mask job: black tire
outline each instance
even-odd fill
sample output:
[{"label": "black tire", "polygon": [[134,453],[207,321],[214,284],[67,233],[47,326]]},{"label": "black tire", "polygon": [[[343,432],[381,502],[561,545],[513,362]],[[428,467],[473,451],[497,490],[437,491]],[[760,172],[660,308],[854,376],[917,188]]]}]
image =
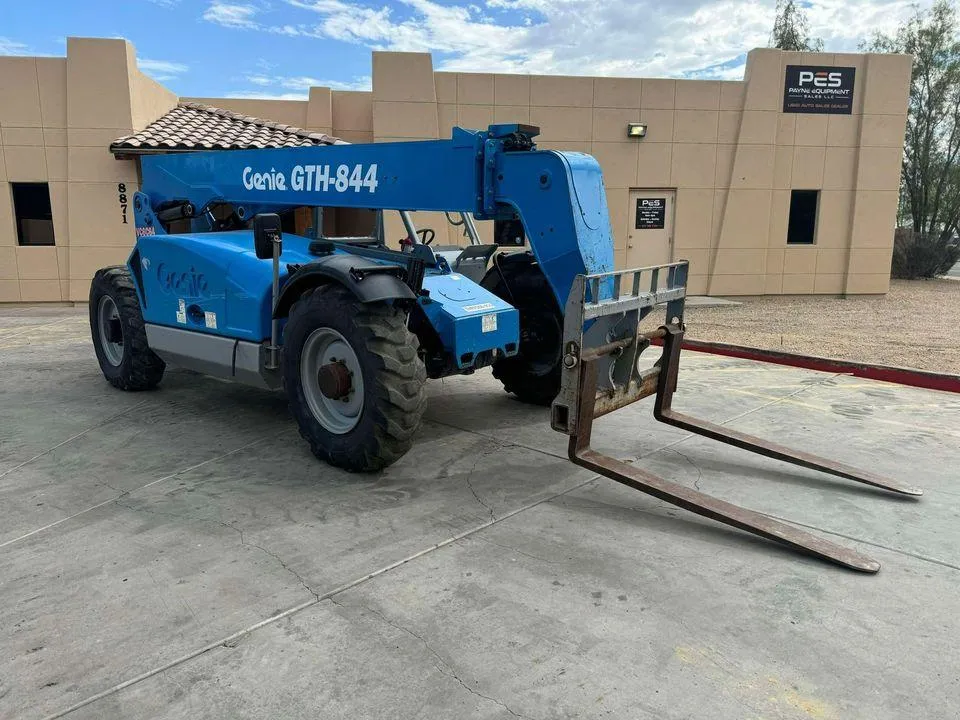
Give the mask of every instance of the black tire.
[{"label": "black tire", "polygon": [[562,372],[562,355],[563,319],[552,290],[542,272],[528,252],[495,257],[495,265],[489,270],[482,283],[484,287],[519,310],[520,318],[520,342],[516,356],[499,358],[492,367],[494,377],[501,381],[505,390],[525,403],[548,407],[559,392]]},{"label": "black tire", "polygon": [[[133,281],[126,266],[116,266],[98,270],[92,280],[89,298],[89,314],[92,339],[99,364],[105,378],[114,387],[127,391],[139,391],[154,389],[164,376],[165,364],[149,347],[138,297]],[[120,331],[119,343],[110,343],[110,338],[103,338],[99,312],[102,304],[113,303],[117,316],[113,332]],[[113,360],[106,349],[105,344],[120,345],[120,355]]]},{"label": "black tire", "polygon": [[[361,303],[346,289],[338,285],[327,285],[313,291],[296,302],[291,309],[284,333],[283,379],[291,413],[297,421],[301,434],[317,457],[333,465],[352,472],[373,472],[392,464],[408,451],[419,428],[426,405],[426,370],[418,354],[418,339],[408,330],[406,313],[383,303]],[[330,328],[340,334],[349,344],[361,369],[364,395],[357,425],[346,432],[338,434],[327,429],[311,409],[304,392],[300,372],[303,349],[312,333],[320,328]]]}]

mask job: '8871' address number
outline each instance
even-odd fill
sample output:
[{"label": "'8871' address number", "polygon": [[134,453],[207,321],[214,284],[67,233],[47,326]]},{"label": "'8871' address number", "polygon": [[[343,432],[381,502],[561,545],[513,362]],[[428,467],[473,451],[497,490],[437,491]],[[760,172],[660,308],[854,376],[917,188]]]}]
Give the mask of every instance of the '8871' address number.
[{"label": "'8871' address number", "polygon": [[365,168],[363,164],[334,166],[326,165],[295,165],[289,173],[289,180],[285,173],[274,168],[261,172],[249,166],[243,168],[242,181],[246,190],[312,192],[326,192],[331,190],[342,193],[350,190],[359,193],[362,189],[374,194],[379,183],[377,177],[377,164],[373,163]]}]

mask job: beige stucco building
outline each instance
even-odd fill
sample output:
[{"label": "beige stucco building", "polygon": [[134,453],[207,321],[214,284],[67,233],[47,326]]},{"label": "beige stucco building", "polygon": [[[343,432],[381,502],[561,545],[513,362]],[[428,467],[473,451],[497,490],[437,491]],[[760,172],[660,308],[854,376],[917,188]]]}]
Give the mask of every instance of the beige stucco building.
[{"label": "beige stucco building", "polygon": [[[372,92],[344,92],[314,87],[305,101],[180,98],[137,70],[134,47],[123,40],[68,38],[66,58],[0,57],[0,302],[84,301],[95,269],[124,261],[135,239],[131,215],[121,205],[139,185],[136,158],[116,159],[108,147],[115,138],[141,130],[186,99],[358,142],[447,138],[453,125],[481,129],[493,122],[525,122],[540,127],[539,147],[588,152],[602,164],[620,268],[685,257],[691,261],[690,293],[719,295],[884,293],[888,288],[911,63],[909,56],[784,52],[762,48],[749,53],[744,81],[538,76],[434,72],[429,54],[374,52]],[[846,68],[834,113],[783,110],[801,67],[810,68],[807,87],[834,87],[833,68]],[[446,229],[449,243],[464,242],[458,231],[447,227],[442,214],[420,213],[417,225]],[[646,136],[628,136],[628,123],[643,123]],[[658,206],[665,208],[641,219],[638,204]]]}]

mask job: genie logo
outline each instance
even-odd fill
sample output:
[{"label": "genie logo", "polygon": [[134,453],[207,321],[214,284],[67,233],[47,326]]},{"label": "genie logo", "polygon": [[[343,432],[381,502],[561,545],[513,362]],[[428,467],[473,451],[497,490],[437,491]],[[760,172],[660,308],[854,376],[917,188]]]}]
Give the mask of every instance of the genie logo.
[{"label": "genie logo", "polygon": [[209,297],[209,286],[204,274],[196,272],[195,268],[190,267],[189,271],[184,272],[169,268],[164,262],[157,266],[157,279],[163,293],[172,294],[185,299]]},{"label": "genie logo", "polygon": [[269,172],[254,172],[252,168],[248,166],[243,169],[242,176],[242,180],[244,187],[248,190],[276,190],[285,191],[287,188],[285,175],[281,172],[277,171],[272,167]]}]

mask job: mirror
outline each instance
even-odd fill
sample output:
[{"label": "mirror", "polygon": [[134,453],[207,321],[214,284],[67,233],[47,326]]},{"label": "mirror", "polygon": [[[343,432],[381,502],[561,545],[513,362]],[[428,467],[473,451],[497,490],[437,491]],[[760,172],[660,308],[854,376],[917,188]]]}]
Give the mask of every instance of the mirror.
[{"label": "mirror", "polygon": [[278,214],[272,213],[264,213],[255,215],[253,223],[255,251],[258,259],[271,259],[274,254],[274,243],[278,244],[277,253],[282,252],[282,239],[281,220]]}]

